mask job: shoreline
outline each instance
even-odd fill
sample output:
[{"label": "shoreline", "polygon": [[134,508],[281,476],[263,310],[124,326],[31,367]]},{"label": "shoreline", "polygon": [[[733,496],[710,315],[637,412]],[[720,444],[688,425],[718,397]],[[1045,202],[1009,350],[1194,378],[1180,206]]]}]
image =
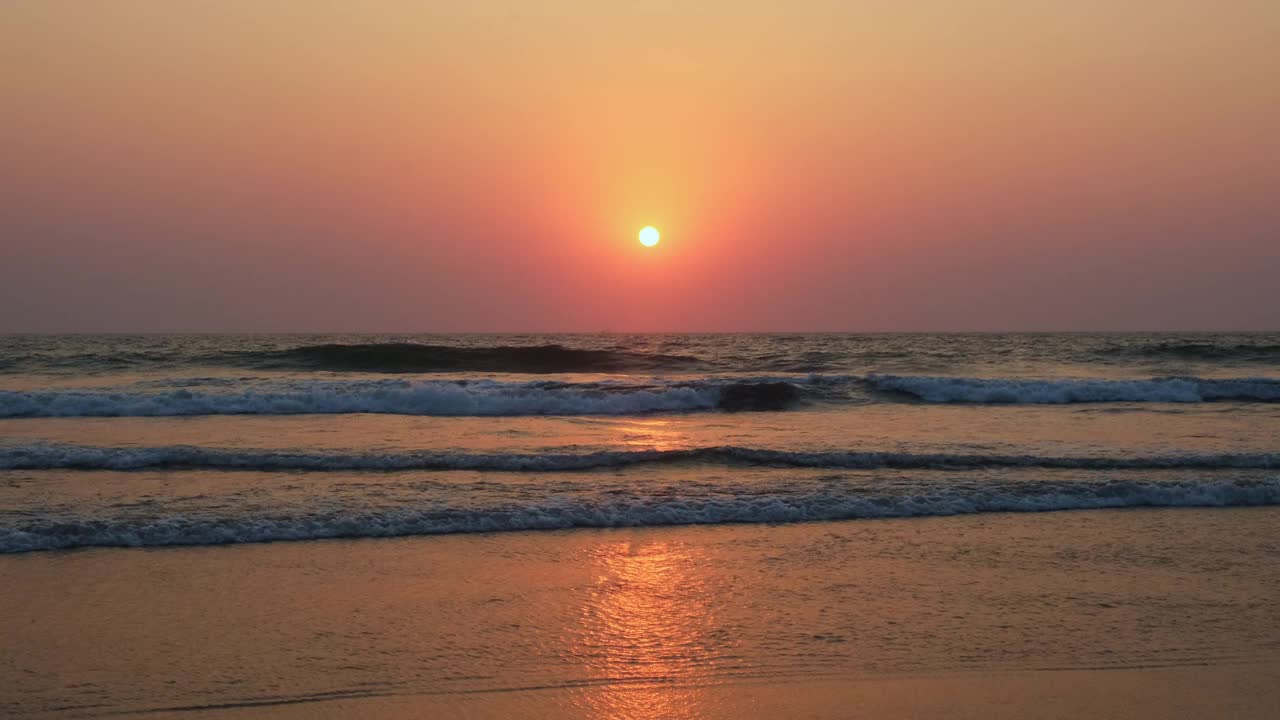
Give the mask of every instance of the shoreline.
[{"label": "shoreline", "polygon": [[[766,503],[736,504],[733,498],[673,499],[659,496],[610,504],[592,499],[572,503],[555,497],[516,512],[503,507],[444,512],[432,509],[399,508],[381,513],[367,512],[316,518],[308,515],[204,519],[173,523],[163,518],[143,523],[132,517],[103,519],[78,524],[62,523],[0,531],[0,557],[101,550],[191,549],[335,541],[341,542],[476,536],[738,527],[778,528],[830,523],[1051,515],[1094,512],[1187,510],[1242,511],[1279,508],[1280,479],[1263,470],[1233,471],[1221,478],[1182,482],[1144,482],[1142,478],[1097,482],[1085,491],[1066,494],[1060,486],[1024,482],[1019,491],[993,495],[943,489],[923,498],[901,493],[851,495],[836,501],[824,496],[796,499],[775,491]],[[822,468],[793,469],[793,477],[821,478]],[[112,480],[132,480],[132,471],[99,471]],[[156,474],[216,474],[223,470],[157,471]],[[1031,468],[1045,475],[1068,470]],[[242,471],[246,477],[271,475],[260,471]],[[394,478],[399,471],[384,472],[379,479]],[[452,471],[459,476],[475,475],[476,471]]]},{"label": "shoreline", "polygon": [[[1034,670],[991,672],[959,672],[936,675],[797,679],[779,682],[742,682],[690,688],[658,683],[611,688],[610,717],[645,719],[669,718],[816,717],[923,718],[927,720],[996,720],[1032,717],[1047,719],[1114,718],[1121,720],[1172,717],[1274,718],[1280,711],[1280,662],[1220,666]],[[186,718],[226,718],[271,717],[286,720],[310,718],[412,718],[436,716],[467,718],[545,717],[594,717],[596,708],[581,686],[501,689],[460,693],[433,692],[252,702],[209,707],[197,706],[121,713],[113,717],[166,720]],[[683,696],[692,690],[703,694],[700,704],[680,708],[656,702],[663,714],[652,714],[654,693]]]},{"label": "shoreline", "polygon": [[0,671],[0,713],[26,717],[419,717],[845,717],[1004,718],[1027,717],[1274,717],[1280,703],[1280,569],[1273,563],[1280,507],[998,514],[777,525],[707,525],[531,532],[138,549],[94,549],[0,556],[0,632],[11,651]]}]

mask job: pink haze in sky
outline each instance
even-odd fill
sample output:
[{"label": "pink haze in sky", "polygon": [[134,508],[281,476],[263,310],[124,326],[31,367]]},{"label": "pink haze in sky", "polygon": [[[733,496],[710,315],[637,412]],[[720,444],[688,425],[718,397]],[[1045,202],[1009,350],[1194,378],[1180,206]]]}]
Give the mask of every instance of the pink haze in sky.
[{"label": "pink haze in sky", "polygon": [[[1280,3],[1242,0],[823,2],[616,2],[463,0],[302,3],[279,0],[63,2],[8,0],[0,12],[0,331],[599,331],[1278,329],[1280,317]],[[662,244],[647,250],[635,238],[645,224],[662,230]]]}]

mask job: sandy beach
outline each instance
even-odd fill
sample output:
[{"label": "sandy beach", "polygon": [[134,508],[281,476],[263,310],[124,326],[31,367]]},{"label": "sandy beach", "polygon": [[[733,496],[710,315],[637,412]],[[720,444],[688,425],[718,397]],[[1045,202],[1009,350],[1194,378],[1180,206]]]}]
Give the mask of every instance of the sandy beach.
[{"label": "sandy beach", "polygon": [[1280,719],[1280,2],[964,0],[849,2],[703,2],[2,0],[0,21],[0,720],[511,719],[598,720],[1038,720]]},{"label": "sandy beach", "polygon": [[1275,717],[1280,713],[1280,568],[1272,561],[1280,547],[1276,508],[1064,512],[825,523],[567,531],[151,549],[97,549],[0,556],[0,635],[9,649],[0,670],[0,713],[16,717],[582,717],[659,718],[804,717],[1048,718]]}]

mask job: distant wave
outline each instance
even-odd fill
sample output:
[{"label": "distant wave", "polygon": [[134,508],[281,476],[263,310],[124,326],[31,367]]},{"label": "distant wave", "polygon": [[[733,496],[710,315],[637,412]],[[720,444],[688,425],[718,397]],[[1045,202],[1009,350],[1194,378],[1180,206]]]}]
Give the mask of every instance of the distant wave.
[{"label": "distant wave", "polygon": [[369,343],[365,344],[320,344],[275,351],[250,351],[226,354],[227,358],[238,364],[277,369],[396,373],[456,372],[543,373],[595,373],[685,370],[699,365],[698,357],[620,350],[574,349],[555,344],[528,346],[464,347],[410,343]]},{"label": "distant wave", "polygon": [[479,508],[409,507],[375,511],[360,510],[264,517],[185,515],[127,519],[85,518],[42,518],[0,528],[0,552],[9,553],[84,547],[124,547],[226,544],[342,538],[362,538],[532,530],[740,523],[770,523],[912,517],[1001,512],[1029,512],[1132,507],[1223,507],[1280,505],[1280,480],[1152,482],[1121,481],[1067,484],[1038,483],[992,490],[956,486],[923,495],[904,495],[885,492],[801,494],[766,492],[709,498],[547,499],[516,506]]},{"label": "distant wave", "polygon": [[931,403],[1027,404],[1104,403],[1110,402],[1193,403],[1220,401],[1280,402],[1280,380],[1267,378],[1222,379],[1182,378],[1161,378],[1146,380],[1091,380],[1077,379],[1049,380],[873,375],[866,379],[872,388],[881,392],[898,393]]},{"label": "distant wave", "polygon": [[1089,365],[1107,371],[1141,367],[1154,374],[1215,374],[1189,367],[1235,367],[1280,365],[1280,333],[1132,334],[1089,335],[1059,334],[1031,335],[611,335],[411,335],[139,336],[9,336],[0,351],[0,374],[107,375],[135,371],[147,373],[198,368],[238,369],[303,374],[331,372],[360,373],[614,373],[621,374],[706,373],[791,373],[1000,374],[999,367],[1016,367],[1028,362],[1044,367]]},{"label": "distant wave", "polygon": [[704,361],[694,356],[625,349],[581,349],[555,344],[472,347],[404,342],[378,342],[370,343],[321,343],[281,349],[211,349],[207,347],[154,348],[141,351],[112,348],[96,352],[34,352],[0,353],[0,370],[17,369],[109,371],[151,367],[230,367],[282,371],[329,371],[333,372],[406,373],[469,372],[543,374],[580,373],[682,372],[701,367]]},{"label": "distant wave", "polygon": [[1221,344],[1205,341],[1181,340],[1172,340],[1143,344],[1129,344],[1108,346],[1098,351],[1102,356],[1163,359],[1204,360],[1236,360],[1252,362],[1280,362],[1280,344],[1268,343],[1249,343],[1241,342]]},{"label": "distant wave", "polygon": [[848,469],[968,469],[1024,467],[1100,470],[1188,469],[1280,469],[1280,453],[1242,454],[1165,455],[1130,457],[886,453],[862,451],[804,452],[729,446],[668,450],[529,453],[401,452],[361,453],[226,449],[185,446],[118,448],[38,443],[32,445],[0,447],[0,470],[24,469],[129,470],[172,468],[199,468],[274,471],[286,470],[343,471],[461,470],[541,472],[576,471],[646,464],[688,462],[760,465],[778,467]]},{"label": "distant wave", "polygon": [[603,415],[720,410],[783,410],[801,401],[800,380],[792,382],[765,378],[738,380],[710,380],[656,384],[590,383],[463,381],[297,382],[235,392],[208,392],[186,389],[167,392],[96,390],[0,391],[0,417],[102,417],[260,414],[265,415],[367,413],[442,416]]}]

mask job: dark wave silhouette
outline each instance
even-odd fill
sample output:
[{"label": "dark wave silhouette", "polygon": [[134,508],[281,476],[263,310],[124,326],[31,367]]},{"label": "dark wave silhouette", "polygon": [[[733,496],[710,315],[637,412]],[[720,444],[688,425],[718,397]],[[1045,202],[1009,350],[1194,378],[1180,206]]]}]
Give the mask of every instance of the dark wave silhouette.
[{"label": "dark wave silhouette", "polygon": [[431,372],[497,372],[542,374],[576,372],[584,373],[691,369],[699,366],[699,359],[689,356],[614,350],[575,349],[556,344],[529,346],[467,347],[407,343],[373,343],[369,344],[326,344],[305,346],[283,350],[238,353],[230,357],[239,363],[271,369],[306,369],[351,372],[414,373]]},{"label": "dark wave silhouette", "polygon": [[1247,402],[1280,402],[1280,378],[1228,378],[1220,379],[1189,377],[1154,378],[1147,380],[1038,379],[873,375],[866,380],[874,390],[890,398],[896,396],[931,403],[1004,404],[1142,403],[1193,403],[1226,401]]},{"label": "dark wave silhouette", "polygon": [[1199,341],[1168,341],[1149,344],[1113,346],[1100,350],[1101,355],[1113,357],[1195,360],[1232,360],[1254,362],[1280,362],[1280,344],[1252,343],[1241,343],[1221,344]]},{"label": "dark wave silhouette", "polygon": [[727,385],[720,390],[718,409],[733,411],[777,411],[789,409],[799,404],[802,400],[800,387],[787,382],[740,382]]},{"label": "dark wave silhouette", "polygon": [[703,336],[525,335],[499,336],[460,335],[380,336],[341,335],[209,336],[7,336],[0,350],[0,374],[21,373],[79,375],[205,368],[307,373],[313,371],[411,373],[554,373],[685,374],[798,373],[928,375],[1000,375],[1025,363],[1052,368],[1059,363],[1092,365],[1117,378],[1136,374],[1213,376],[1219,373],[1195,366],[1243,367],[1280,365],[1280,334],[1218,334],[1191,335],[1143,334],[1081,336],[1073,335],[876,335],[707,335]]}]

